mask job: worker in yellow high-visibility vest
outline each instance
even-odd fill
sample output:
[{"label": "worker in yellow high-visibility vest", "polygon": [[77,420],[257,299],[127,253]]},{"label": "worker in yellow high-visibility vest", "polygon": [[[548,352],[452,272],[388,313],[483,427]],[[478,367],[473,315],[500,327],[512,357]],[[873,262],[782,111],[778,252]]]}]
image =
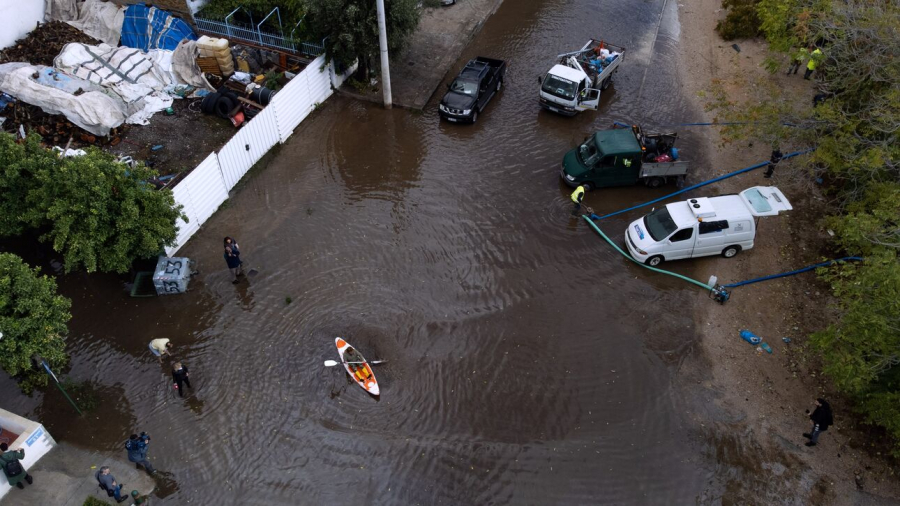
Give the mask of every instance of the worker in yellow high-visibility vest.
[{"label": "worker in yellow high-visibility vest", "polygon": [[[804,79],[809,79],[812,74],[817,68],[820,63],[824,60],[824,55],[819,48],[815,48],[810,54],[810,58],[807,64],[807,69],[805,72]],[[812,49],[813,45],[809,48]]]},{"label": "worker in yellow high-visibility vest", "polygon": [[575,191],[570,195],[571,199],[574,204],[574,208],[572,212],[573,216],[577,215],[581,207],[585,192],[585,186],[578,186]]}]

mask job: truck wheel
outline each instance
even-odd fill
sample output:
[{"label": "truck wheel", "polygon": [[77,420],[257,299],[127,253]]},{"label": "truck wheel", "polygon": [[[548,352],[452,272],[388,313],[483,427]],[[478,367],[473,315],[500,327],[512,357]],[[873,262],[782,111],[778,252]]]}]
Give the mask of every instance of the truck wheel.
[{"label": "truck wheel", "polygon": [[478,111],[476,108],[472,113],[471,122],[472,124],[476,123],[478,116]]},{"label": "truck wheel", "polygon": [[658,266],[663,262],[664,258],[660,255],[656,255],[649,258],[645,261],[645,264],[652,267],[656,267]]},{"label": "truck wheel", "polygon": [[584,187],[585,191],[585,192],[589,192],[593,190],[594,189],[594,185],[592,183],[588,182],[585,182],[580,184],[580,186]]},{"label": "truck wheel", "polygon": [[664,183],[665,182],[663,178],[659,177],[652,177],[648,179],[647,184],[650,188],[657,188],[661,187]]},{"label": "truck wheel", "polygon": [[601,90],[606,90],[609,86],[611,83],[612,77],[611,79],[611,76],[603,80],[603,82],[601,84]]},{"label": "truck wheel", "polygon": [[737,255],[741,251],[741,247],[737,245],[733,245],[726,248],[722,251],[722,256],[725,258],[731,258]]},{"label": "truck wheel", "polygon": [[501,90],[502,84],[502,79],[498,79],[497,85],[496,88],[496,92],[498,92]]}]

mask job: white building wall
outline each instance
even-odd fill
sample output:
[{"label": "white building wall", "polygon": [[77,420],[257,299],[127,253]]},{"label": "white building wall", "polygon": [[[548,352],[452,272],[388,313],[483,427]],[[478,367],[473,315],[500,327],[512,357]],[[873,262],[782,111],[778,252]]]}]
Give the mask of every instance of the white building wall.
[{"label": "white building wall", "polygon": [[16,40],[20,39],[33,30],[38,22],[43,20],[45,7],[45,0],[0,0],[0,48],[5,48],[12,45]]},{"label": "white building wall", "polygon": [[[11,432],[19,434],[18,438],[8,444],[10,450],[24,449],[25,457],[21,462],[23,468],[27,471],[42,457],[50,451],[57,443],[40,423],[32,421],[0,408],[0,426]],[[0,476],[0,499],[12,489],[4,476]]]}]

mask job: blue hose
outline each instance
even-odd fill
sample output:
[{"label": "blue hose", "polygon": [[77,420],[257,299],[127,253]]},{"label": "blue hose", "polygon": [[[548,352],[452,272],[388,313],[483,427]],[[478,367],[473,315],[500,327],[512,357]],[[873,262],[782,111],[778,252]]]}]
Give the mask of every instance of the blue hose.
[{"label": "blue hose", "polygon": [[796,270],[757,278],[745,281],[723,285],[726,288],[732,288],[778,278],[790,276],[810,271],[822,267],[826,267],[838,262],[855,261],[863,261],[864,258],[852,256],[832,260],[825,262],[812,265]]},{"label": "blue hose", "polygon": [[[691,186],[664,196],[644,203],[601,216],[594,214],[589,215],[591,220],[599,220],[651,205],[689,191],[756,169],[767,166],[769,162],[762,162],[749,167],[738,170]],[[787,159],[813,151],[810,150],[798,151],[783,156],[782,160]]]},{"label": "blue hose", "polygon": [[[748,124],[758,123],[760,122],[696,122],[694,123],[686,123],[663,125],[657,125],[656,128],[678,127],[697,126],[724,126]],[[612,125],[624,128],[629,128],[632,126],[616,121]],[[797,127],[798,125],[786,122],[782,122],[782,126]]]}]

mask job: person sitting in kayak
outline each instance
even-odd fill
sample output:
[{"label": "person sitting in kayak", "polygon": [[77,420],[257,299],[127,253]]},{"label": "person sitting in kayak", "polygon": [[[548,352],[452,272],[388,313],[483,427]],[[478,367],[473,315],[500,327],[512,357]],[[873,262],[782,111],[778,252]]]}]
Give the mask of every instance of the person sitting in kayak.
[{"label": "person sitting in kayak", "polygon": [[369,374],[365,366],[363,357],[353,348],[348,346],[344,353],[345,362],[347,362],[350,368],[360,380],[364,380]]}]

